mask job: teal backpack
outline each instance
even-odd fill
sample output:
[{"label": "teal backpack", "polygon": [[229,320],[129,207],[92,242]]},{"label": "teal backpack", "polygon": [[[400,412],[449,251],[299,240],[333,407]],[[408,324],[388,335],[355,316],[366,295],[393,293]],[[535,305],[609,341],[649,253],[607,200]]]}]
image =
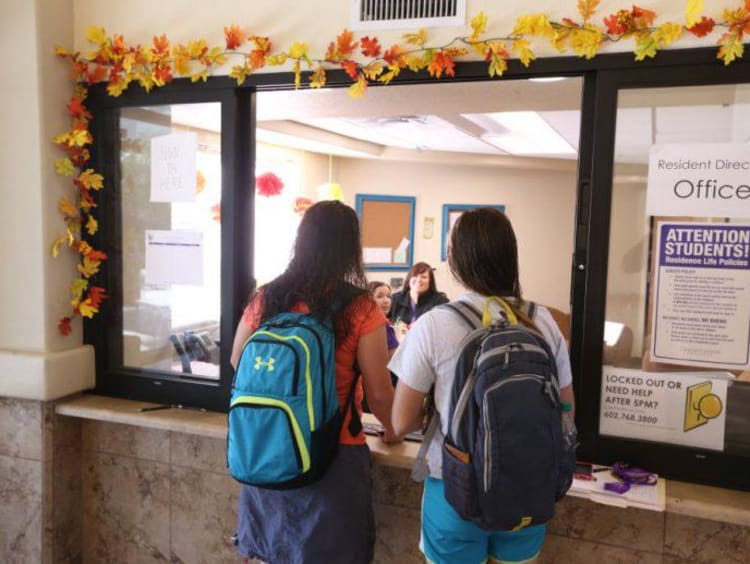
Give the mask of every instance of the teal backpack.
[{"label": "teal backpack", "polygon": [[359,374],[356,370],[345,408],[340,411],[336,388],[335,337],[332,321],[321,322],[310,315],[298,313],[280,313],[262,323],[245,344],[234,375],[228,419],[227,460],[231,475],[237,480],[248,485],[277,489],[287,489],[307,485],[320,479],[337,454],[343,414],[351,407],[354,435],[361,426],[353,397]]}]

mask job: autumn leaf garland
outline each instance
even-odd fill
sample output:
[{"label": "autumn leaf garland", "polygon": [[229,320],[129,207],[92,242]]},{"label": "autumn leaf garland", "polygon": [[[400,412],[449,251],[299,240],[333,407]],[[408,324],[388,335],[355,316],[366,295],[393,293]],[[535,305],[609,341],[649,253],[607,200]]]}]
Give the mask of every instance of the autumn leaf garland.
[{"label": "autumn leaf garland", "polygon": [[58,327],[63,334],[70,333],[72,316],[93,317],[107,296],[103,288],[89,284],[107,256],[83,241],[83,231],[90,236],[97,232],[95,192],[103,188],[103,177],[87,166],[90,156],[87,146],[93,142],[88,126],[91,115],[84,106],[88,85],[106,82],[108,95],[118,96],[134,82],[147,91],[166,84],[178,77],[189,77],[193,82],[204,81],[218,68],[238,59],[230,68],[229,74],[240,86],[253,73],[265,67],[291,64],[295,85],[300,88],[304,78],[311,89],[326,86],[328,70],[341,68],[352,81],[348,93],[353,97],[362,97],[371,82],[388,84],[404,70],[425,71],[433,78],[454,77],[456,59],[473,53],[486,61],[490,77],[500,76],[506,71],[510,58],[517,58],[526,67],[535,59],[534,40],[544,40],[560,53],[570,52],[590,60],[607,44],[630,38],[635,41],[634,56],[639,61],[656,56],[657,52],[679,40],[685,33],[702,38],[720,28],[717,57],[727,65],[744,55],[744,34],[750,33],[750,0],[743,0],[738,8],[724,8],[718,21],[701,13],[704,8],[704,0],[686,0],[684,22],[655,25],[657,15],[654,11],[636,6],[609,14],[597,24],[595,17],[600,0],[577,0],[578,18],[564,18],[555,22],[542,13],[521,15],[508,35],[487,38],[488,17],[482,12],[470,20],[470,35],[458,37],[441,46],[429,46],[425,29],[403,35],[403,42],[384,47],[376,37],[365,36],[358,39],[346,29],[330,42],[323,57],[310,56],[307,43],[296,41],[285,50],[274,51],[272,41],[266,36],[247,34],[236,23],[224,28],[224,46],[209,46],[204,38],[172,46],[166,35],[155,36],[150,46],[130,45],[119,35],[108,36],[103,28],[92,27],[87,30],[87,40],[96,46],[96,50],[86,55],[57,46],[56,54],[70,61],[72,77],[77,83],[67,109],[71,117],[71,129],[53,140],[67,155],[55,162],[56,173],[73,179],[75,201],[62,197],[57,206],[65,223],[65,231],[52,245],[52,255],[57,257],[62,247],[67,247],[79,256],[78,275],[70,286],[72,313],[60,320]]}]

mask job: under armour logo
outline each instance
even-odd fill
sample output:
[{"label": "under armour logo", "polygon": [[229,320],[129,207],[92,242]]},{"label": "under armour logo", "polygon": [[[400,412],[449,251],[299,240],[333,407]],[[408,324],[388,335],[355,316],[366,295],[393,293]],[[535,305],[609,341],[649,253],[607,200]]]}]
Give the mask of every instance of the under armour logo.
[{"label": "under armour logo", "polygon": [[255,360],[254,369],[258,370],[262,367],[266,367],[269,372],[274,371],[274,367],[275,359],[271,357],[266,361],[264,362],[261,356],[256,356]]}]

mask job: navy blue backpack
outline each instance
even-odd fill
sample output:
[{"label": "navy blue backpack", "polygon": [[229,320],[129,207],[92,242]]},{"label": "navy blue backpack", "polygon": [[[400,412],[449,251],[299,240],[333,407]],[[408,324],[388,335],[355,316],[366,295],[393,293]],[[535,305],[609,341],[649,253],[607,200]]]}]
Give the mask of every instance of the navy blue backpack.
[{"label": "navy blue backpack", "polygon": [[241,483],[268,488],[283,489],[304,486],[320,479],[337,454],[343,415],[348,407],[352,409],[353,432],[360,420],[352,401],[359,373],[356,369],[346,406],[340,411],[336,388],[335,335],[332,321],[322,321],[303,313],[280,313],[262,323],[250,337],[244,347],[234,376],[228,418],[227,459],[231,475]]},{"label": "navy blue backpack", "polygon": [[[446,499],[462,518],[472,521],[486,530],[517,530],[526,526],[544,523],[553,517],[555,503],[570,488],[575,464],[575,449],[565,451],[561,428],[562,413],[555,359],[544,337],[534,330],[518,322],[515,314],[505,301],[498,298],[489,298],[482,315],[468,303],[452,302],[444,306],[455,312],[471,330],[463,342],[457,363],[450,405],[448,433],[444,440],[442,469]],[[492,319],[489,312],[490,300],[497,301],[506,312],[501,319]],[[527,317],[533,320],[535,305],[527,301]]]}]

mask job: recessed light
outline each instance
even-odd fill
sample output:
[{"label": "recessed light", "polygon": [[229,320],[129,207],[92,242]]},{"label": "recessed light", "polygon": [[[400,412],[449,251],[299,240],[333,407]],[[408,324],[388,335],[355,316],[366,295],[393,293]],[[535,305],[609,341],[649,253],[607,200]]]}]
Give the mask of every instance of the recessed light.
[{"label": "recessed light", "polygon": [[529,78],[528,80],[532,82],[538,82],[542,83],[549,82],[556,82],[565,80],[569,77],[538,77],[534,78]]}]

